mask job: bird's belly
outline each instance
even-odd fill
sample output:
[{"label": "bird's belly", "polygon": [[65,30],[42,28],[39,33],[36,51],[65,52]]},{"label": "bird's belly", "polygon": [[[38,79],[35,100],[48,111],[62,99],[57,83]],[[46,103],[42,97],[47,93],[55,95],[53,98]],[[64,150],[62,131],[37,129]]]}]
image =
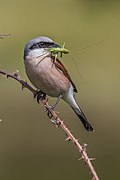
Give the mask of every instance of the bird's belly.
[{"label": "bird's belly", "polygon": [[47,94],[48,95],[54,97],[59,97],[62,93],[63,95],[68,91],[70,84],[70,83],[68,79],[60,70],[56,69],[55,65],[49,61],[50,62],[44,63],[40,63],[40,64],[36,66],[31,63],[25,64],[26,70],[26,74],[27,72],[28,77],[31,82],[36,88],[41,90]]}]

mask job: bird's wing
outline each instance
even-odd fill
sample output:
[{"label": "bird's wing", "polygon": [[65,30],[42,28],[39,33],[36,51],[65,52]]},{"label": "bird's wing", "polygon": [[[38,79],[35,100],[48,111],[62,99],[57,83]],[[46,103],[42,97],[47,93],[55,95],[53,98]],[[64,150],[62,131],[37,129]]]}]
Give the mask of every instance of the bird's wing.
[{"label": "bird's wing", "polygon": [[57,57],[56,60],[54,56],[52,56],[53,63],[55,64],[56,68],[60,69],[67,78],[68,78],[72,85],[74,89],[74,92],[77,92],[77,89],[70,76],[68,73],[67,69],[65,67]]}]

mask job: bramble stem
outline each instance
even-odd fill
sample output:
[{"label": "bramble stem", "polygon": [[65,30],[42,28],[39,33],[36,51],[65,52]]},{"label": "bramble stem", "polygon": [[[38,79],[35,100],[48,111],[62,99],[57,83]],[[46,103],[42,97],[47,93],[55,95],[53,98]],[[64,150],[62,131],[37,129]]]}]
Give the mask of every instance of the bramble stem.
[{"label": "bramble stem", "polygon": [[[59,126],[60,126],[67,136],[67,139],[65,140],[71,140],[81,154],[82,157],[79,159],[83,159],[85,162],[85,163],[88,167],[92,175],[92,179],[90,180],[99,180],[99,177],[98,177],[96,172],[91,162],[92,159],[93,161],[93,158],[89,158],[86,150],[86,145],[85,143],[83,147],[80,143],[79,141],[78,143],[78,138],[77,140],[74,136],[66,126],[63,121],[59,118],[55,111],[51,109],[49,105],[47,100],[46,99],[44,100],[42,99],[41,101],[44,106],[52,116]],[[22,86],[22,90],[24,88],[26,88],[33,93],[33,94],[35,98],[36,92],[36,90],[32,88],[29,84],[20,77],[17,70],[15,72],[11,73],[9,73],[3,70],[0,70],[0,74],[1,74],[7,77],[7,78],[11,77],[10,78],[14,79],[19,82]]]}]

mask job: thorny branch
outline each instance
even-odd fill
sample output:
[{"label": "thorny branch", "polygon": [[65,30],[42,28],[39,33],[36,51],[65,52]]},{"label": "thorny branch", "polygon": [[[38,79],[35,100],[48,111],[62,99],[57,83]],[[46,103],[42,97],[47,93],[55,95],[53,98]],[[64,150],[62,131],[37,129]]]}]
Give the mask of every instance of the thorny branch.
[{"label": "thorny branch", "polygon": [[4,34],[6,33],[1,34],[0,32],[0,39],[4,39],[6,37],[10,37],[12,35],[10,33]]},{"label": "thorny branch", "polygon": [[[85,144],[82,146],[70,131],[65,125],[63,121],[59,118],[55,111],[51,109],[49,105],[47,100],[41,99],[41,101],[44,106],[52,116],[57,125],[59,125],[65,133],[67,136],[66,142],[68,139],[68,141],[72,141],[73,143],[76,147],[81,155],[81,158],[79,159],[83,159],[85,162],[85,163],[88,167],[92,175],[92,179],[90,180],[99,180],[99,177],[98,177],[96,172],[91,162],[91,160],[94,160],[94,158],[89,158],[86,150],[86,144]],[[9,78],[9,77],[16,80],[22,85],[22,89],[25,88],[26,88],[32,92],[35,98],[36,94],[36,90],[32,88],[29,84],[20,77],[17,70],[15,72],[11,73],[9,73],[3,70],[0,70],[0,74],[4,75],[5,77]]]}]

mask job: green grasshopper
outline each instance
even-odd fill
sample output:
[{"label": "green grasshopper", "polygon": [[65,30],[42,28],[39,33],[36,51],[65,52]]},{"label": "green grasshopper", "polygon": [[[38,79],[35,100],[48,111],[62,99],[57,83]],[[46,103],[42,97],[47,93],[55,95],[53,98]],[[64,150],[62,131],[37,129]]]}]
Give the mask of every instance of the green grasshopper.
[{"label": "green grasshopper", "polygon": [[59,53],[60,53],[60,57],[62,58],[62,54],[68,54],[70,52],[68,50],[64,48],[65,46],[65,42],[64,42],[62,47],[54,47],[56,48],[52,47],[54,48],[49,48],[48,51],[55,55],[55,62],[57,58]]}]

